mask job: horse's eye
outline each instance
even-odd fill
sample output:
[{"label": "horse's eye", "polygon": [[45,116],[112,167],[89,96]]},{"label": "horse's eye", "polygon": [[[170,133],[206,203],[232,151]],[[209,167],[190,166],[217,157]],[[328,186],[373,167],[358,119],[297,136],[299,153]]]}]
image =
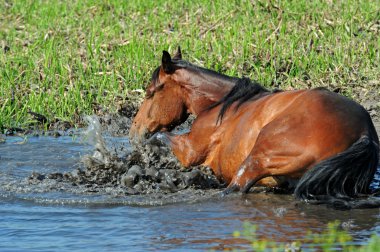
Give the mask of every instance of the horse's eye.
[{"label": "horse's eye", "polygon": [[155,92],[160,91],[162,88],[163,90],[164,84],[158,84],[158,85],[150,87],[146,89],[146,94],[145,98],[148,99],[154,96]]},{"label": "horse's eye", "polygon": [[164,85],[165,84],[160,84],[156,86],[155,91],[158,91],[163,89]]},{"label": "horse's eye", "polygon": [[146,92],[146,97],[147,99],[152,97],[153,96],[155,91],[155,86],[153,85],[151,85],[147,87]]},{"label": "horse's eye", "polygon": [[153,95],[153,93],[148,91],[147,89],[146,93],[145,98],[148,99],[152,97]]}]

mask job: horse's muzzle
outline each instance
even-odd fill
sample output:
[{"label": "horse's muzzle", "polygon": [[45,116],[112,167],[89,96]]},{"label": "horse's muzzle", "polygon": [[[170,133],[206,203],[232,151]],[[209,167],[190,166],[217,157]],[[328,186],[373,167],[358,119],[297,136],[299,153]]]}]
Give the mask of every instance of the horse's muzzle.
[{"label": "horse's muzzle", "polygon": [[146,127],[137,127],[134,123],[130,129],[129,134],[130,143],[133,144],[140,144],[147,140],[149,137],[151,135]]}]

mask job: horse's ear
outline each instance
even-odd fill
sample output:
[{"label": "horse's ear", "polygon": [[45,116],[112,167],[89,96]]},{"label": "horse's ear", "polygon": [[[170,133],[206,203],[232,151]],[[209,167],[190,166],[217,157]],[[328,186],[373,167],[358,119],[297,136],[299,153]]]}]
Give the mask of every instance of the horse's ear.
[{"label": "horse's ear", "polygon": [[165,73],[169,73],[173,72],[174,69],[172,60],[170,54],[166,51],[164,49],[162,59],[162,67],[165,72]]},{"label": "horse's ear", "polygon": [[179,45],[176,53],[173,57],[173,59],[177,60],[181,60],[182,59],[182,55],[180,46]]}]

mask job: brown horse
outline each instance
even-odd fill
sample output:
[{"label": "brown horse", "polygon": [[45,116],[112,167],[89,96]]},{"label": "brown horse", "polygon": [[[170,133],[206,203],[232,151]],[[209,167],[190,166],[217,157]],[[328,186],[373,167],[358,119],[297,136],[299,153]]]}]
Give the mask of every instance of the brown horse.
[{"label": "brown horse", "polygon": [[[271,92],[246,78],[238,79],[218,74],[212,71],[197,67],[185,61],[178,55],[172,59],[168,53],[164,51],[161,66],[154,72],[151,84],[147,87],[147,96],[134,120],[130,133],[131,139],[141,139],[149,133],[157,132],[150,141],[168,144],[181,163],[186,166],[203,164],[212,168],[215,174],[229,184],[226,193],[238,189],[247,193],[251,187],[259,182],[263,185],[272,186],[289,186],[296,182],[295,193],[297,198],[308,200],[316,200],[353,207],[347,199],[369,193],[369,185],[377,168],[379,147],[379,140],[369,115],[364,108],[355,102],[340,95],[321,88],[306,90],[279,92]],[[189,133],[181,135],[174,135],[166,131],[185,120],[188,113],[193,113],[198,115]],[[377,207],[380,203],[375,201],[361,205]]]},{"label": "brown horse", "polygon": [[130,133],[131,140],[143,141],[149,134],[159,131],[169,131],[186,120],[189,114],[197,115],[223,98],[232,88],[238,79],[224,75],[222,75],[210,70],[198,67],[182,60],[182,55],[179,46],[178,50],[172,60],[168,53],[164,51],[162,61],[162,66],[158,67],[153,73],[151,83],[146,89],[146,98],[143,102],[135,118]]}]

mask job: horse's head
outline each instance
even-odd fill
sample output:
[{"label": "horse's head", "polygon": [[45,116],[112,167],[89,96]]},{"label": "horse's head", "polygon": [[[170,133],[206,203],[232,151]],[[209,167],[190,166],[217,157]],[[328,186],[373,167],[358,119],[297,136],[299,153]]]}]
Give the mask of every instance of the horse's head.
[{"label": "horse's head", "polygon": [[146,89],[146,96],[135,117],[132,124],[129,135],[131,140],[136,141],[144,140],[150,134],[160,131],[165,131],[170,130],[177,125],[183,122],[187,119],[188,115],[183,93],[184,91],[182,86],[178,82],[178,74],[174,74],[178,68],[174,62],[182,59],[180,48],[179,48],[173,59],[172,59],[169,53],[163,50],[163,53],[161,66],[155,70],[152,76],[151,82]]}]

